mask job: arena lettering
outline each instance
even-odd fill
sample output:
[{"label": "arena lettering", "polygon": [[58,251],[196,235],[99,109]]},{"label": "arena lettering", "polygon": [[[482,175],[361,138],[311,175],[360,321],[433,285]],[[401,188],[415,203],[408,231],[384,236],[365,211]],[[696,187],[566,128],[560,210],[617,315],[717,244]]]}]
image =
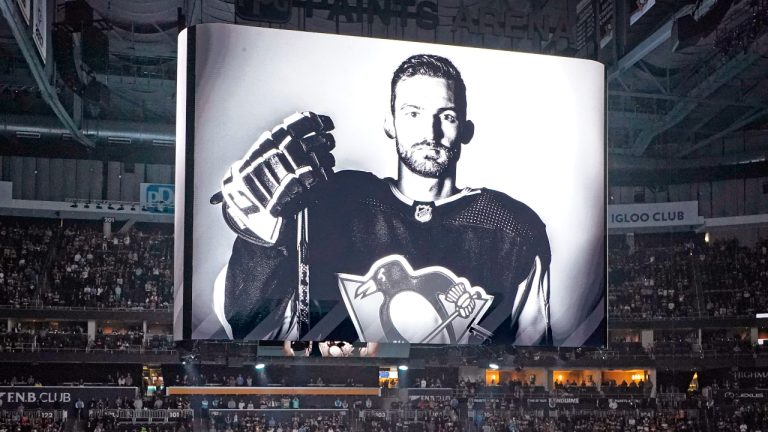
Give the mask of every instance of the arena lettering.
[{"label": "arena lettering", "polygon": [[438,396],[430,395],[409,395],[409,400],[413,400],[434,401],[447,401],[451,400],[452,396],[448,395],[436,395]]},{"label": "arena lettering", "polygon": [[528,14],[512,9],[501,9],[485,5],[473,9],[462,5],[458,9],[452,21],[451,31],[456,32],[463,29],[470,33],[481,34],[491,34],[497,36],[504,36],[522,40],[556,41],[564,40],[573,45],[575,39],[572,23],[563,15],[549,15],[540,13]]},{"label": "arena lettering", "polygon": [[763,372],[759,371],[751,371],[747,372],[736,372],[732,374],[738,379],[756,379],[754,378],[764,379],[768,378],[768,371]]},{"label": "arena lettering", "polygon": [[621,213],[611,214],[611,223],[633,223],[654,221],[655,222],[672,222],[685,220],[685,213],[682,211],[660,211],[651,213],[646,212],[636,213]]},{"label": "arena lettering", "polygon": [[579,398],[550,398],[549,401],[550,404],[579,404]]},{"label": "arena lettering", "polygon": [[438,3],[431,0],[237,0],[235,6],[238,17],[247,20],[285,23],[290,21],[292,8],[302,9],[305,17],[310,19],[316,16],[316,11],[326,11],[325,20],[349,23],[363,23],[372,24],[377,21],[389,26],[394,20],[401,27],[406,28],[411,21],[419,28],[425,30],[433,30],[442,25],[449,25],[452,32],[465,32],[481,35],[485,34],[510,37],[516,40],[525,40],[537,42],[553,42],[565,41],[567,46],[574,46],[576,42],[576,23],[575,18],[566,13],[548,14],[541,11],[527,12],[520,11],[502,4],[482,4],[470,7],[462,4],[455,11],[439,10]]},{"label": "arena lettering", "polygon": [[753,399],[764,398],[764,394],[762,393],[741,393],[738,395],[734,397],[737,398],[751,398]]},{"label": "arena lettering", "polygon": [[0,392],[0,398],[4,398],[7,403],[34,403],[39,402],[44,403],[67,402],[71,402],[71,393],[42,392],[41,393],[29,392]]}]

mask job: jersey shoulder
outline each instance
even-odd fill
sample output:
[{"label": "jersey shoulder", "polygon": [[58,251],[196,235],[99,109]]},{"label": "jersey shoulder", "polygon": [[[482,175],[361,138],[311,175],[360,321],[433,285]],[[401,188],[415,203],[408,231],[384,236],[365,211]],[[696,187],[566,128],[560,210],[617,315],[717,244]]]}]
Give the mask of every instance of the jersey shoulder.
[{"label": "jersey shoulder", "polygon": [[359,201],[374,198],[380,199],[388,194],[389,188],[389,184],[384,180],[369,172],[350,170],[336,172],[328,186],[328,192],[346,200]]},{"label": "jersey shoulder", "polygon": [[525,204],[499,191],[483,188],[471,203],[452,219],[457,222],[497,229],[524,240],[546,239],[546,226],[537,213]]},{"label": "jersey shoulder", "polygon": [[333,183],[335,183],[337,187],[346,188],[351,188],[379,186],[383,185],[385,182],[374,174],[365,171],[349,170],[344,170],[335,173],[333,177]]}]

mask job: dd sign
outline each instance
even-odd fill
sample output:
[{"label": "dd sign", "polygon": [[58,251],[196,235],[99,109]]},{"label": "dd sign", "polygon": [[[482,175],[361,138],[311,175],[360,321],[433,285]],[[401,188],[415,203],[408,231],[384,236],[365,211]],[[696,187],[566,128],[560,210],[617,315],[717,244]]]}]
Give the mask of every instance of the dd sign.
[{"label": "dd sign", "polygon": [[140,201],[142,206],[151,212],[164,213],[173,213],[175,200],[175,185],[171,184],[140,183]]}]

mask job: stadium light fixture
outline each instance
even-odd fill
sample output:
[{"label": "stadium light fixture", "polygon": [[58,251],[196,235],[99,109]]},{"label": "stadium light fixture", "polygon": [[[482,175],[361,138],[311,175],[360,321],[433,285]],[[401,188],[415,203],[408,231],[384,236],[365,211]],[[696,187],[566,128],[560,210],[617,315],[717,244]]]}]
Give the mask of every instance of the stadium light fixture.
[{"label": "stadium light fixture", "polygon": [[406,371],[408,370],[408,366],[403,364],[398,366],[398,370],[402,371]]},{"label": "stadium light fixture", "polygon": [[263,363],[259,363],[254,366],[256,370],[263,370],[265,368],[265,364]]},{"label": "stadium light fixture", "polygon": [[489,366],[489,368],[493,370],[497,370],[499,369],[499,365],[496,363],[490,363]]}]

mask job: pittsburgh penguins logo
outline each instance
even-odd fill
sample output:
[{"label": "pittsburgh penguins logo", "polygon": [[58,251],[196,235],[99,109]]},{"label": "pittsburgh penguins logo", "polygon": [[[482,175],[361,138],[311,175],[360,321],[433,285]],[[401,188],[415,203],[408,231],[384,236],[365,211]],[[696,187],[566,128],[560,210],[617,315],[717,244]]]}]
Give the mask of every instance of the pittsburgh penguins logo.
[{"label": "pittsburgh penguins logo", "polygon": [[482,288],[472,286],[468,280],[457,276],[448,269],[436,266],[415,270],[402,255],[392,255],[376,261],[365,276],[338,274],[341,293],[361,340],[396,343],[466,343],[469,329],[477,324],[490,307],[493,297],[486,294]]}]

